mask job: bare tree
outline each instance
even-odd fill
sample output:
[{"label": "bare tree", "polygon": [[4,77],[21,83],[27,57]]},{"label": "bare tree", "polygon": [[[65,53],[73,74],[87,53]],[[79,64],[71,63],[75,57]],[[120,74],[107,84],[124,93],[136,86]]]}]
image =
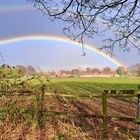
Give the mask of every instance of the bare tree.
[{"label": "bare tree", "polygon": [[79,40],[83,45],[84,38],[86,37],[90,38],[94,37],[96,33],[102,32],[99,27],[101,23],[106,25],[106,29],[104,29],[105,32],[111,29],[116,32],[115,36],[114,37],[110,37],[105,39],[105,45],[100,48],[101,49],[108,49],[110,53],[112,53],[114,48],[117,47],[121,47],[121,49],[129,51],[130,47],[131,46],[132,46],[137,49],[140,50],[140,42],[139,44],[140,36],[140,0],[28,0],[33,2],[35,7],[41,10],[44,14],[48,14],[50,19],[52,20],[59,19],[67,23],[67,27],[64,27],[63,32],[70,38],[75,40]]}]

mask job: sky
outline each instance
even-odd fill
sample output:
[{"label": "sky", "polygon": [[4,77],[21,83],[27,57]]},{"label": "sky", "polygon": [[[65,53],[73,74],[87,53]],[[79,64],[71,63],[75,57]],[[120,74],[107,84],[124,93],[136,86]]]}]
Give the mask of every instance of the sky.
[{"label": "sky", "polygon": [[[94,67],[101,68],[109,66],[115,70],[118,66],[114,64],[108,59],[92,51],[85,49],[86,53],[86,56],[81,56],[82,52],[81,46],[75,45],[71,43],[61,41],[53,40],[29,40],[25,41],[16,42],[5,44],[0,44],[0,51],[2,52],[5,62],[6,63],[12,65],[33,65],[36,69],[39,65],[39,67],[44,70],[51,70],[70,69],[78,67],[83,67],[81,68],[90,67]],[[53,22],[49,21],[48,17],[44,16],[42,12],[35,9],[32,4],[26,2],[26,0],[0,0],[0,40],[17,37],[34,35],[37,36],[41,35],[54,36],[62,37],[66,38],[63,33],[62,30],[65,25],[59,21]],[[137,53],[137,51],[133,49],[129,52],[122,52],[119,48],[115,53],[115,58],[119,61],[123,63],[124,65],[129,66],[136,63],[139,63],[140,57]],[[103,43],[102,38],[96,36],[92,39],[87,39],[86,42],[92,46],[99,48]],[[2,64],[2,59],[0,56],[0,64]],[[21,10],[21,7],[25,7],[23,6],[28,7]]]}]

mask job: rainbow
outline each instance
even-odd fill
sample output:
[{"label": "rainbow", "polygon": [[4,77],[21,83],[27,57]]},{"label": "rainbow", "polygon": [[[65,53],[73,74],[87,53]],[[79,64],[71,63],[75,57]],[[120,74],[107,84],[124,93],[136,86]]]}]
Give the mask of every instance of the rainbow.
[{"label": "rainbow", "polygon": [[[12,43],[25,41],[36,40],[34,41],[39,40],[44,41],[48,40],[53,41],[57,41],[66,43],[70,43],[72,44],[80,47],[81,45],[81,44],[75,41],[71,40],[67,38],[55,36],[51,36],[43,35],[45,36],[41,35],[43,36],[39,35],[35,36],[36,35],[32,35],[30,36],[24,36],[11,38],[0,40],[0,45],[2,45]],[[119,67],[120,66],[126,67],[126,66],[115,58],[110,56],[111,55],[108,55],[104,52],[100,50],[97,49],[97,48],[86,43],[85,45],[85,49],[86,47],[87,49],[100,55],[109,60],[117,66]]]},{"label": "rainbow", "polygon": [[[24,6],[19,5],[15,5],[13,6],[0,6],[0,12],[4,12],[17,11],[34,10],[35,8],[31,5],[22,5]],[[132,42],[135,46],[139,46],[140,44],[140,40],[135,40],[137,39],[133,36],[130,36],[128,40]],[[112,26],[110,29],[115,32],[119,32],[117,33],[123,32],[123,30],[119,28],[115,25],[112,25],[112,23],[109,24]],[[102,19],[99,19],[98,17],[97,22],[98,23],[100,23],[104,25],[103,23],[106,22]],[[70,10],[69,12],[71,12]]]}]

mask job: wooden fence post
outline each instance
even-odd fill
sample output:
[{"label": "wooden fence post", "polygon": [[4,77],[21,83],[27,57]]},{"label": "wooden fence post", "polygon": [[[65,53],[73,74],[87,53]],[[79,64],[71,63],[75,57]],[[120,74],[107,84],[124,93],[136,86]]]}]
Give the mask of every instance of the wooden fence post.
[{"label": "wooden fence post", "polygon": [[35,128],[39,128],[40,126],[40,96],[39,92],[37,93],[36,93],[35,97],[36,95],[35,100],[36,98],[35,103],[35,111],[34,120],[34,124]]},{"label": "wooden fence post", "polygon": [[45,88],[45,84],[42,84],[41,88],[41,92],[38,92],[36,95],[36,103],[35,112],[35,116],[34,121],[36,129],[37,128],[41,128],[42,130],[43,126],[44,121],[43,123],[44,118],[43,120],[44,110],[44,102]]},{"label": "wooden fence post", "polygon": [[42,84],[41,91],[40,105],[40,127],[43,128],[44,121],[44,117],[43,119],[44,115],[44,103],[45,89],[45,84]]},{"label": "wooden fence post", "polygon": [[[138,94],[138,111],[137,114],[138,112],[137,116],[139,120],[140,118],[140,94]],[[140,138],[140,123],[138,123],[138,138]],[[138,89],[140,92],[140,86],[139,84]]]},{"label": "wooden fence post", "polygon": [[104,90],[104,92],[102,94],[102,104],[103,118],[103,138],[108,138],[108,124],[107,111],[107,98],[106,94],[108,94],[108,90]]}]

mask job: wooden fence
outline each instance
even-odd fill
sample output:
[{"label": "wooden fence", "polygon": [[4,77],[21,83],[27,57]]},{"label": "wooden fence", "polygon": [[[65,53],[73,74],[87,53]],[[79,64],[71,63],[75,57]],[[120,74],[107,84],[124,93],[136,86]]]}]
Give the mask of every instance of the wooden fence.
[{"label": "wooden fence", "polygon": [[[103,136],[104,138],[108,138],[108,122],[110,119],[122,121],[132,122],[138,124],[138,140],[140,137],[140,87],[139,85],[138,90],[104,90],[100,91],[100,94],[85,95],[59,94],[47,93],[47,89],[46,89],[44,84],[43,83],[40,90],[41,91],[35,94],[32,91],[24,89],[25,90],[16,90],[10,91],[10,93],[9,95],[7,91],[1,89],[0,92],[0,96],[14,96],[15,91],[17,94],[18,92],[18,96],[26,96],[35,95],[36,97],[35,113],[34,122],[36,126],[37,127],[41,128],[43,127],[44,113],[45,112],[46,112],[51,115],[64,115],[69,116],[86,117],[90,117],[99,118],[103,120]],[[46,96],[55,96],[75,98],[91,98],[89,99],[96,98],[101,98],[102,100],[102,109],[103,115],[98,115],[92,114],[94,115],[88,114],[84,114],[82,113],[76,114],[68,112],[61,112],[49,111],[45,111],[44,106],[45,95]],[[108,113],[108,108],[107,101],[109,97],[114,98],[130,98],[134,97],[137,98],[137,117],[131,117],[113,116],[109,116]]]}]

